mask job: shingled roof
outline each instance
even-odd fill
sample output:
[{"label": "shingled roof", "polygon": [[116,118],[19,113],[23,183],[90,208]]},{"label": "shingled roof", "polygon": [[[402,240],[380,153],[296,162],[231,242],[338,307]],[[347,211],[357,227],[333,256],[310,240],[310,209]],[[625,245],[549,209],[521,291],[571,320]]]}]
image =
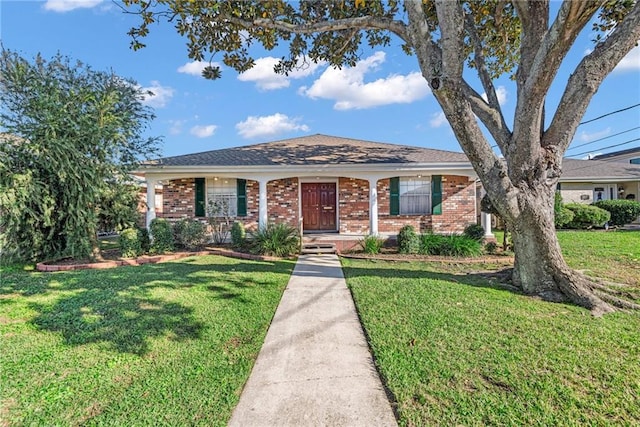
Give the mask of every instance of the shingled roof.
[{"label": "shingled roof", "polygon": [[468,158],[463,153],[368,141],[317,134],[302,137],[246,146],[222,149],[171,157],[166,157],[147,163],[147,165],[180,166],[273,166],[284,165],[371,164],[451,163],[468,162]]},{"label": "shingled roof", "polygon": [[563,161],[563,171],[561,179],[562,181],[594,179],[598,178],[602,179],[606,178],[629,179],[640,179],[640,166],[631,164],[612,161],[592,160],[581,160],[565,158]]}]

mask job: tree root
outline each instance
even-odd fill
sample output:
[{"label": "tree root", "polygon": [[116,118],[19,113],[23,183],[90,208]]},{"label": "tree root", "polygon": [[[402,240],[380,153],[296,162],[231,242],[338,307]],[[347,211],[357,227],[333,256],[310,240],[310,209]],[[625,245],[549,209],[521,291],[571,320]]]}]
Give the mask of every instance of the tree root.
[{"label": "tree root", "polygon": [[640,310],[640,304],[635,303],[622,298],[617,297],[607,292],[596,289],[595,288],[593,292],[603,300],[617,307],[622,309],[635,310]]}]

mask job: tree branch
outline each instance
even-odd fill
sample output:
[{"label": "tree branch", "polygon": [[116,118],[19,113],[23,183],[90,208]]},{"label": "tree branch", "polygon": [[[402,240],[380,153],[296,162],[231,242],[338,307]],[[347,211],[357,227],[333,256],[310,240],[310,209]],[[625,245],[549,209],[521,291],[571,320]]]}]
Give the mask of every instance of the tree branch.
[{"label": "tree branch", "polygon": [[472,111],[482,122],[487,128],[493,137],[501,151],[504,152],[511,138],[511,132],[505,121],[500,108],[496,109],[489,105],[487,103],[476,90],[471,87],[464,79],[461,86],[465,95],[469,101]]},{"label": "tree branch", "polygon": [[618,24],[613,32],[579,63],[568,82],[556,112],[548,129],[543,136],[542,141],[543,147],[556,145],[558,153],[561,157],[569,146],[581,119],[601,83],[604,79],[636,44],[640,37],[640,2],[638,2],[625,18]]},{"label": "tree branch", "polygon": [[326,21],[298,24],[294,24],[279,20],[265,18],[261,18],[249,21],[228,15],[221,15],[222,19],[229,22],[247,29],[257,27],[270,28],[297,34],[308,34],[331,31],[338,31],[348,29],[360,29],[364,30],[371,29],[387,30],[395,34],[405,42],[409,41],[406,31],[406,26],[404,22],[387,18],[368,16],[349,18],[330,21]]},{"label": "tree branch", "polygon": [[523,89],[528,93],[538,94],[530,98],[532,103],[537,103],[544,97],[553,81],[561,64],[580,32],[593,16],[598,9],[598,3],[590,1],[575,1],[567,0],[562,5],[556,19],[544,36],[529,68],[530,72]]},{"label": "tree branch", "polygon": [[511,137],[511,133],[504,119],[493,82],[487,70],[481,41],[474,24],[471,15],[465,15],[465,28],[470,39],[474,47],[474,63],[480,80],[487,96],[488,106],[476,91],[469,87],[465,89],[467,96],[471,101],[471,105],[474,112],[482,121],[487,127],[492,134],[503,154]]},{"label": "tree branch", "polygon": [[447,78],[462,79],[464,60],[460,60],[464,57],[464,13],[461,5],[458,1],[444,0],[436,0],[435,5],[441,34],[440,43],[442,50],[442,64],[443,74]]}]

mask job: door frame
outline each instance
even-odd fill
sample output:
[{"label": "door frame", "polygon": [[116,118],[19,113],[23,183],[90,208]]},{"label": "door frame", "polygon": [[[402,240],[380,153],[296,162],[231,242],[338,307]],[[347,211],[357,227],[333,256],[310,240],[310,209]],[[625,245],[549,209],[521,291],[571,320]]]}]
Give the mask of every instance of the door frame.
[{"label": "door frame", "polygon": [[[317,233],[332,233],[339,232],[340,228],[340,217],[339,194],[339,178],[325,177],[306,177],[302,178],[298,177],[298,204],[299,208],[298,213],[298,217],[301,221],[303,217],[302,208],[302,183],[324,183],[331,184],[335,183],[336,187],[336,222],[336,230],[318,230]],[[316,231],[308,231],[305,233],[316,233]]]}]

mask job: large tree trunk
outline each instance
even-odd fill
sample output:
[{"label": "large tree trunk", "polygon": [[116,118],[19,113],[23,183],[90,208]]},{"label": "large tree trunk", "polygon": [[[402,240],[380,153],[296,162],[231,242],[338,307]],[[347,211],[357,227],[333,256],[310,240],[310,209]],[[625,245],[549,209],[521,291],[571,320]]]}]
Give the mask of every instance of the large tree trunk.
[{"label": "large tree trunk", "polygon": [[576,304],[590,309],[594,315],[601,315],[610,312],[615,311],[614,307],[603,300],[594,292],[594,284],[585,276],[569,268],[563,258],[555,230],[552,204],[554,189],[539,189],[521,193],[519,199],[521,214],[511,223],[515,257],[515,261],[513,273],[513,282],[527,294],[537,295],[546,300],[553,301],[570,301]]}]

